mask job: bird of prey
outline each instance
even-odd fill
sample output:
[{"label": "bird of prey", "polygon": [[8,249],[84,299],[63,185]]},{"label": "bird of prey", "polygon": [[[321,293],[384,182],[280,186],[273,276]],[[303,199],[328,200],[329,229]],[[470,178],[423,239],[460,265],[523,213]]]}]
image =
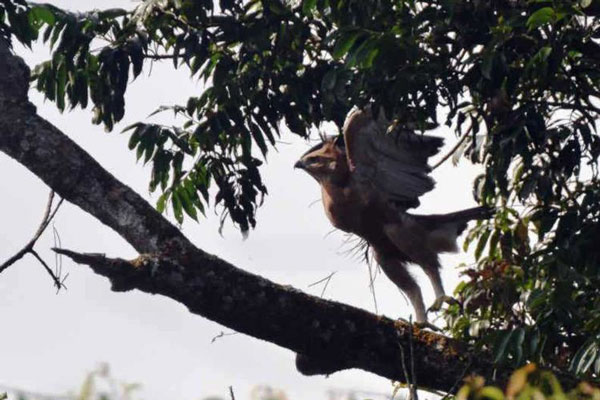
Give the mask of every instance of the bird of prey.
[{"label": "bird of prey", "polygon": [[380,112],[376,118],[370,108],[352,110],[344,123],[342,135],[327,138],[306,152],[294,166],[308,172],[320,185],[322,190],[322,200],[327,217],[336,228],[356,235],[365,240],[373,250],[375,259],[388,278],[407,295],[415,310],[417,322],[426,323],[426,312],[420,288],[407,270],[407,263],[419,264],[431,281],[436,297],[444,297],[444,291],[440,273],[439,253],[457,251],[456,239],[466,227],[469,220],[488,218],[491,210],[483,206],[447,214],[427,215],[409,214],[407,210],[418,206],[420,196],[434,188],[434,181],[428,174],[431,170],[427,163],[428,158],[437,153],[444,142],[442,138],[418,134],[409,129],[396,127]]}]

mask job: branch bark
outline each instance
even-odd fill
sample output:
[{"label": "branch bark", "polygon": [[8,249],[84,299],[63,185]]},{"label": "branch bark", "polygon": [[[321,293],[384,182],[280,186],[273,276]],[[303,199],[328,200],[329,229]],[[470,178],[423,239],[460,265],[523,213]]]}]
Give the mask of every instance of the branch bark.
[{"label": "branch bark", "polygon": [[[401,364],[414,362],[414,370],[408,374],[416,376],[421,386],[443,391],[451,391],[468,366],[469,372],[481,374],[492,382],[504,381],[507,375],[501,371],[492,379],[493,366],[485,354],[473,356],[470,349],[453,339],[415,328],[409,324],[375,315],[354,307],[308,295],[290,287],[282,286],[237,268],[227,262],[196,247],[177,229],[136,193],[116,179],[58,129],[37,115],[34,107],[27,99],[29,70],[21,59],[11,54],[6,44],[0,42],[0,149],[33,172],[57,193],[113,229],[130,243],[141,255],[133,260],[108,258],[100,254],[84,254],[63,249],[55,249],[58,253],[68,256],[78,263],[88,265],[97,273],[110,279],[115,291],[137,290],[167,296],[184,305],[193,313],[203,316],[235,330],[273,343],[298,353],[297,367],[303,374],[328,374],[348,368],[358,368],[401,382],[414,381],[413,376],[405,376]],[[409,348],[412,340],[413,360],[404,360],[400,349]]]}]

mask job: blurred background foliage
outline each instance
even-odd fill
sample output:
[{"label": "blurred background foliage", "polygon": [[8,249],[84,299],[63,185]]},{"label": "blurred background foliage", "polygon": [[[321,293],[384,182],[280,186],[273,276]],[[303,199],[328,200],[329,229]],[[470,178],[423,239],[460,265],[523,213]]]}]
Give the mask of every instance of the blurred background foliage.
[{"label": "blurred background foliage", "polygon": [[[455,395],[447,395],[444,399],[455,400],[600,400],[600,389],[584,381],[580,382],[577,386],[569,391],[565,391],[556,375],[546,370],[539,370],[535,364],[527,364],[513,372],[504,390],[496,386],[486,384],[482,377],[475,375],[468,376]],[[35,394],[24,391],[12,390],[10,396],[5,393],[0,393],[0,400],[132,400],[136,398],[133,393],[140,388],[140,384],[124,384],[113,378],[107,365],[103,364],[88,374],[82,384],[78,394],[64,395]],[[411,398],[404,392],[399,392],[397,385],[391,394],[375,393],[368,393],[350,390],[329,390],[325,397],[329,400],[399,400],[405,398]],[[290,400],[285,391],[266,385],[256,385],[247,398],[251,400]],[[205,397],[200,400],[235,400],[237,395],[230,387],[228,396],[215,396]]]},{"label": "blurred background foliage", "polygon": [[[7,400],[135,400],[139,399],[137,392],[141,386],[136,383],[126,383],[117,379],[112,375],[108,364],[102,363],[93,370],[87,373],[77,392],[58,395],[52,394],[31,392],[25,389],[0,387],[0,392],[6,391],[5,395]],[[1,394],[0,395],[0,400],[4,400]]]},{"label": "blurred background foliage", "polygon": [[[134,400],[143,399],[139,392],[143,385],[136,383],[126,383],[114,377],[108,364],[102,363],[86,375],[79,389],[74,393],[59,395],[44,393],[35,393],[24,389],[10,388],[0,386],[0,400]],[[227,395],[203,397],[197,400],[234,400],[238,399],[261,400],[291,400],[284,390],[268,385],[255,385],[249,393],[241,393],[234,391],[233,386],[222,391]],[[330,389],[325,393],[323,398],[329,400],[356,400],[368,398],[372,400],[380,400],[389,399],[390,395],[383,393],[367,393],[362,391],[347,389]]]},{"label": "blurred background foliage", "polygon": [[190,71],[191,78],[205,82],[198,95],[156,111],[175,113],[181,125],[165,126],[143,120],[125,129],[137,157],[153,167],[149,191],[159,190],[158,210],[170,207],[179,223],[187,215],[195,220],[210,205],[222,210],[222,221],[229,219],[245,233],[256,224],[256,211],[267,191],[258,168],[283,133],[308,137],[328,121],[340,126],[351,106],[372,104],[403,123],[409,123],[423,131],[444,123],[457,139],[453,159],[464,158],[483,165],[485,173],[475,180],[472,193],[478,202],[497,208],[496,217],[479,223],[466,237],[465,247],[474,246],[476,263],[464,269],[464,281],[454,290],[458,301],[444,311],[448,333],[492,353],[497,364],[516,367],[528,361],[594,382],[600,375],[600,187],[597,182],[600,139],[597,133],[600,81],[600,5],[598,1],[534,0],[479,1],[339,0],[149,0],[136,3],[134,10],[112,9],[73,13],[49,5],[7,0],[0,3],[0,36],[28,45],[39,39],[52,48],[52,58],[33,69],[32,84],[61,110],[91,107],[94,122],[110,130],[125,115],[125,93],[129,84],[159,60]]}]

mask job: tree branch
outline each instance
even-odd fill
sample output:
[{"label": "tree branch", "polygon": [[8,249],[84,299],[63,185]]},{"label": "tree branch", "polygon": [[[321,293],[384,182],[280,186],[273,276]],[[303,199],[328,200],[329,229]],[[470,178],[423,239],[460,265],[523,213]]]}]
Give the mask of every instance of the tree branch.
[{"label": "tree branch", "polygon": [[40,262],[46,271],[52,279],[55,287],[59,290],[64,286],[59,276],[58,277],[47,264],[39,255],[35,250],[31,249],[29,252]]},{"label": "tree branch", "polygon": [[473,127],[472,124],[456,143],[451,150],[433,165],[431,166],[431,170],[434,170],[440,166],[452,156],[459,148],[465,140],[469,135]]},{"label": "tree branch", "polygon": [[56,286],[60,289],[62,287],[62,283],[60,280],[35,251],[34,246],[45,230],[53,218],[63,202],[62,198],[52,212],[52,207],[55,193],[51,190],[47,203],[43,218],[41,223],[33,237],[24,247],[2,264],[0,266],[0,274],[9,267],[28,253],[32,254],[41,262],[44,267],[50,274],[54,281]]},{"label": "tree branch", "polygon": [[[204,253],[188,253],[186,266],[173,257],[144,254],[133,260],[110,258],[102,254],[87,254],[65,249],[53,249],[58,253],[69,257],[79,264],[87,265],[96,273],[110,279],[114,291],[137,289],[148,293],[165,295],[183,304],[193,313],[201,315],[237,331],[280,345],[302,355],[297,360],[298,369],[305,374],[329,374],[343,369],[359,368],[402,382],[418,375],[420,385],[446,391],[453,387],[457,377],[464,371],[468,348],[455,340],[413,327],[408,323],[377,316],[360,309],[308,295],[290,287],[280,286],[260,277],[238,269],[224,261]],[[403,348],[411,348],[415,368],[406,375],[402,368]],[[491,377],[491,364],[484,355],[471,370]]]}]

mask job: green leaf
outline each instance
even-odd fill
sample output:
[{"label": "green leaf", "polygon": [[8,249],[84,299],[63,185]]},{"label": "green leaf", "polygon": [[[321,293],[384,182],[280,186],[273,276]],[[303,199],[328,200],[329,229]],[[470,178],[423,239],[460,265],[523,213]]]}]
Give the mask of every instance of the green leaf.
[{"label": "green leaf", "polygon": [[375,59],[379,53],[379,49],[378,47],[379,41],[376,37],[372,37],[363,43],[356,52],[355,63],[366,69],[371,68]]},{"label": "green leaf", "polygon": [[312,13],[316,6],[317,1],[315,0],[303,0],[302,3],[302,12],[303,14],[308,16],[312,15]]},{"label": "green leaf", "polygon": [[523,345],[525,337],[525,330],[522,328],[518,328],[514,331],[511,349],[514,356],[514,361],[513,359],[515,365],[521,365],[523,356]]},{"label": "green leaf", "polygon": [[599,350],[598,343],[594,340],[589,341],[580,348],[575,355],[571,363],[571,370],[577,375],[585,373],[590,367],[595,360]]},{"label": "green leaf", "polygon": [[143,132],[146,126],[142,123],[137,123],[134,131],[130,137],[129,141],[128,142],[128,147],[131,151],[132,150],[136,147],[141,139],[142,135]]},{"label": "green leaf", "polygon": [[132,68],[134,78],[138,76],[142,72],[144,57],[142,48],[138,40],[132,44],[132,48],[129,55],[133,69]]},{"label": "green leaf", "polygon": [[154,152],[156,143],[152,140],[145,140],[140,147],[144,147],[144,153],[145,151],[144,160],[144,164],[146,164],[152,159]]},{"label": "green leaf", "polygon": [[57,107],[61,112],[64,111],[65,105],[65,88],[67,80],[67,70],[66,63],[62,57],[57,70],[56,97]]},{"label": "green leaf", "polygon": [[538,288],[539,289],[536,289],[532,290],[527,299],[527,305],[530,309],[535,311],[537,308],[542,306],[547,303],[547,297],[546,292]]},{"label": "green leaf", "polygon": [[35,5],[30,10],[31,15],[38,21],[45,23],[48,25],[53,25],[55,22],[55,17],[53,13],[49,9],[43,5]]},{"label": "green leaf", "polygon": [[136,129],[145,125],[144,123],[140,122],[136,122],[125,127],[121,132],[122,133],[124,133],[130,130],[135,129]]},{"label": "green leaf", "polygon": [[600,356],[597,356],[595,361],[594,364],[593,371],[596,375],[600,374]]},{"label": "green leaf", "polygon": [[322,79],[321,87],[323,91],[330,91],[334,89],[336,81],[336,72],[334,69],[330,69],[323,77],[323,81]]},{"label": "green leaf", "polygon": [[181,201],[184,211],[192,218],[196,221],[198,221],[196,209],[185,187],[181,186],[178,187],[176,192]]},{"label": "green leaf", "polygon": [[61,21],[59,21],[55,26],[55,27],[50,38],[50,48],[52,49],[59,38],[62,32],[66,30],[67,24]]},{"label": "green leaf", "polygon": [[266,157],[268,150],[265,140],[258,126],[251,122],[250,121],[249,125],[251,129],[251,133],[253,138],[255,142],[258,146],[262,154]]},{"label": "green leaf", "polygon": [[172,207],[176,221],[180,224],[183,222],[183,212],[182,203],[177,191],[173,191],[171,199],[172,203]]},{"label": "green leaf", "polygon": [[337,60],[345,56],[352,47],[356,41],[361,35],[361,32],[350,32],[343,34],[336,40],[334,48],[332,54],[333,58]]},{"label": "green leaf", "polygon": [[363,42],[351,51],[350,52],[346,60],[346,64],[350,67],[354,67],[362,64],[368,58],[369,54],[374,47],[376,42],[376,39],[372,37],[367,37]]},{"label": "green leaf", "polygon": [[161,194],[157,202],[157,206],[156,207],[158,212],[163,213],[166,207],[166,204],[170,196],[170,193],[168,192],[164,192],[166,193]]},{"label": "green leaf", "polygon": [[481,65],[481,72],[484,77],[489,80],[493,79],[492,78],[491,73],[492,75],[492,71],[494,60],[494,52],[488,52],[488,53],[484,55]]},{"label": "green leaf", "polygon": [[511,339],[512,335],[514,331],[506,331],[499,342],[496,347],[494,353],[494,363],[497,364],[506,359],[507,352],[507,347]]},{"label": "green leaf", "polygon": [[130,14],[127,10],[119,8],[110,8],[112,9],[107,9],[100,11],[99,12],[100,17],[103,19],[113,19]]},{"label": "green leaf", "polygon": [[526,23],[527,26],[530,31],[535,29],[543,25],[553,21],[556,15],[555,10],[551,7],[543,7],[532,14],[528,19]]},{"label": "green leaf", "polygon": [[475,253],[475,260],[479,260],[492,231],[488,229],[481,235],[476,248]]},{"label": "green leaf", "polygon": [[270,1],[266,3],[269,9],[273,14],[281,16],[286,15],[290,12],[289,8],[279,0],[270,0]]},{"label": "green leaf", "polygon": [[478,393],[477,398],[480,399],[501,400],[504,400],[504,393],[499,388],[492,386],[484,386]]}]

